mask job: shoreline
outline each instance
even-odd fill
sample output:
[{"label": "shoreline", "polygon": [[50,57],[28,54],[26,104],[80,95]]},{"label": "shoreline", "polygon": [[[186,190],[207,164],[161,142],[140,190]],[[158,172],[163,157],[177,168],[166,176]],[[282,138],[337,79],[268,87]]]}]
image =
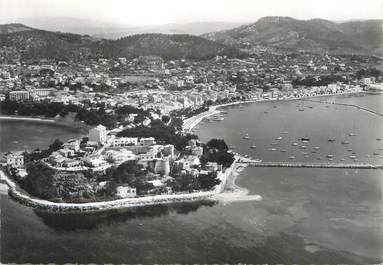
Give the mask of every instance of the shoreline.
[{"label": "shoreline", "polygon": [[76,129],[80,129],[82,132],[90,130],[90,126],[82,122],[73,120],[67,119],[64,117],[55,118],[35,117],[22,116],[14,115],[0,115],[0,121],[20,121],[31,122],[49,124],[68,127]]},{"label": "shoreline", "polygon": [[156,205],[189,202],[208,200],[216,201],[220,200],[218,195],[225,193],[227,185],[227,180],[232,176],[238,158],[237,156],[231,167],[222,172],[218,172],[218,176],[221,181],[221,183],[215,186],[214,189],[207,191],[199,191],[190,193],[186,193],[165,195],[157,195],[141,197],[119,199],[110,201],[106,201],[82,203],[58,203],[32,197],[24,192],[18,191],[16,183],[7,176],[7,174],[0,170],[0,183],[4,183],[7,185],[8,195],[17,202],[25,206],[38,210],[54,213],[81,213],[102,212],[121,209],[125,209]]},{"label": "shoreline", "polygon": [[33,118],[25,116],[20,116],[14,115],[16,116],[7,115],[9,116],[0,115],[0,120],[13,120],[18,121],[16,120],[25,121],[29,121],[42,122],[51,123],[55,123],[57,122],[53,119],[39,118]]},{"label": "shoreline", "polygon": [[238,101],[222,104],[210,106],[209,110],[196,115],[184,120],[183,130],[189,132],[195,127],[204,119],[222,112],[217,109],[229,106],[244,104],[256,103],[271,102],[280,102],[298,100],[306,100],[312,98],[327,97],[336,96],[349,95],[366,94],[369,92],[365,91],[356,91],[354,92],[348,92],[333,94],[326,94],[322,95],[308,96],[297,98],[272,99],[262,99],[254,100]]}]

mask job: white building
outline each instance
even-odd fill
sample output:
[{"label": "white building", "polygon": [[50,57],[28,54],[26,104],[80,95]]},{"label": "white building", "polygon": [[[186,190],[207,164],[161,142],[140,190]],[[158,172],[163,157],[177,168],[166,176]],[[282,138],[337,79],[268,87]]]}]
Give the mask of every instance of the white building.
[{"label": "white building", "polygon": [[131,198],[136,196],[136,188],[133,188],[127,185],[121,185],[123,186],[118,186],[116,189],[116,195],[121,198]]},{"label": "white building", "polygon": [[111,143],[112,147],[118,147],[133,146],[138,144],[138,138],[120,137],[118,138],[114,138]]},{"label": "white building", "polygon": [[12,154],[8,154],[6,158],[7,160],[7,165],[14,168],[18,168],[23,166],[24,164],[24,156],[21,154],[14,154],[10,153]]},{"label": "white building", "polygon": [[101,144],[105,144],[107,140],[107,136],[106,127],[102,125],[99,125],[94,128],[92,128],[89,132],[89,136],[88,134],[89,140],[90,141],[92,141],[97,142]]}]

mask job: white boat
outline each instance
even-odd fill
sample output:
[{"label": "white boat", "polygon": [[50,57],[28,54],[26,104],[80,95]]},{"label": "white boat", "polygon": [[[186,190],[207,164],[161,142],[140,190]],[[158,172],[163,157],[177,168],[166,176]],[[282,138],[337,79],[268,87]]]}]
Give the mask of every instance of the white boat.
[{"label": "white boat", "polygon": [[303,145],[299,147],[302,149],[306,149],[306,146]]},{"label": "white boat", "polygon": [[356,156],[355,155],[351,155],[350,157],[349,155],[349,158],[354,159],[356,159]]},{"label": "white boat", "polygon": [[263,161],[260,159],[259,159],[252,160],[256,163],[261,163]]},{"label": "white boat", "polygon": [[290,159],[292,160],[295,159],[295,156],[291,156],[287,158]]},{"label": "white boat", "polygon": [[276,140],[282,140],[282,137],[277,137]]},{"label": "white boat", "polygon": [[333,158],[333,155],[331,154],[329,154],[325,157],[329,158]]},{"label": "white boat", "polygon": [[277,149],[273,148],[269,149],[272,151],[277,151]]},{"label": "white boat", "polygon": [[298,146],[298,143],[293,143],[292,146]]},{"label": "white boat", "polygon": [[271,145],[277,145],[279,143],[275,142],[272,142]]},{"label": "white boat", "polygon": [[254,145],[249,148],[256,149],[256,146]]}]

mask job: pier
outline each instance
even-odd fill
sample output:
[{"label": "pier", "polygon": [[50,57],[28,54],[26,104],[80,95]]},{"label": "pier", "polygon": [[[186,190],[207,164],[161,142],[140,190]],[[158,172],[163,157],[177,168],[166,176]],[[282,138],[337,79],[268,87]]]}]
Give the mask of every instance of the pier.
[{"label": "pier", "polygon": [[364,107],[352,104],[343,103],[339,103],[333,102],[324,101],[309,99],[303,99],[301,100],[312,102],[326,104],[331,104],[343,106],[349,107],[353,107],[370,113],[375,115],[382,116],[383,118],[383,114],[375,111],[373,110],[368,109]]},{"label": "pier", "polygon": [[254,160],[248,159],[240,159],[238,162],[246,164],[249,166],[258,167],[278,167],[301,168],[332,168],[355,169],[383,169],[383,165],[378,165],[359,163],[360,164],[348,163],[315,163],[293,162],[259,162]]}]

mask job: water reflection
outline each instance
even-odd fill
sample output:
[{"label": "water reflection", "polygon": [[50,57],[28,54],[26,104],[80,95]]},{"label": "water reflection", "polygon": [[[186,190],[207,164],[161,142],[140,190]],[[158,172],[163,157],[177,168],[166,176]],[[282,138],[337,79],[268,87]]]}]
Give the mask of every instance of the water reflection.
[{"label": "water reflection", "polygon": [[93,213],[51,213],[44,211],[34,210],[35,214],[42,219],[43,222],[48,226],[58,230],[72,231],[79,229],[94,229],[101,225],[112,225],[116,223],[122,223],[133,219],[143,220],[147,218],[159,217],[160,216],[176,214],[186,214],[197,211],[199,208],[204,206],[211,207],[217,203],[214,201],[200,201],[198,202],[178,203],[163,205],[148,206],[130,209],[126,209],[112,210],[103,212]]}]

